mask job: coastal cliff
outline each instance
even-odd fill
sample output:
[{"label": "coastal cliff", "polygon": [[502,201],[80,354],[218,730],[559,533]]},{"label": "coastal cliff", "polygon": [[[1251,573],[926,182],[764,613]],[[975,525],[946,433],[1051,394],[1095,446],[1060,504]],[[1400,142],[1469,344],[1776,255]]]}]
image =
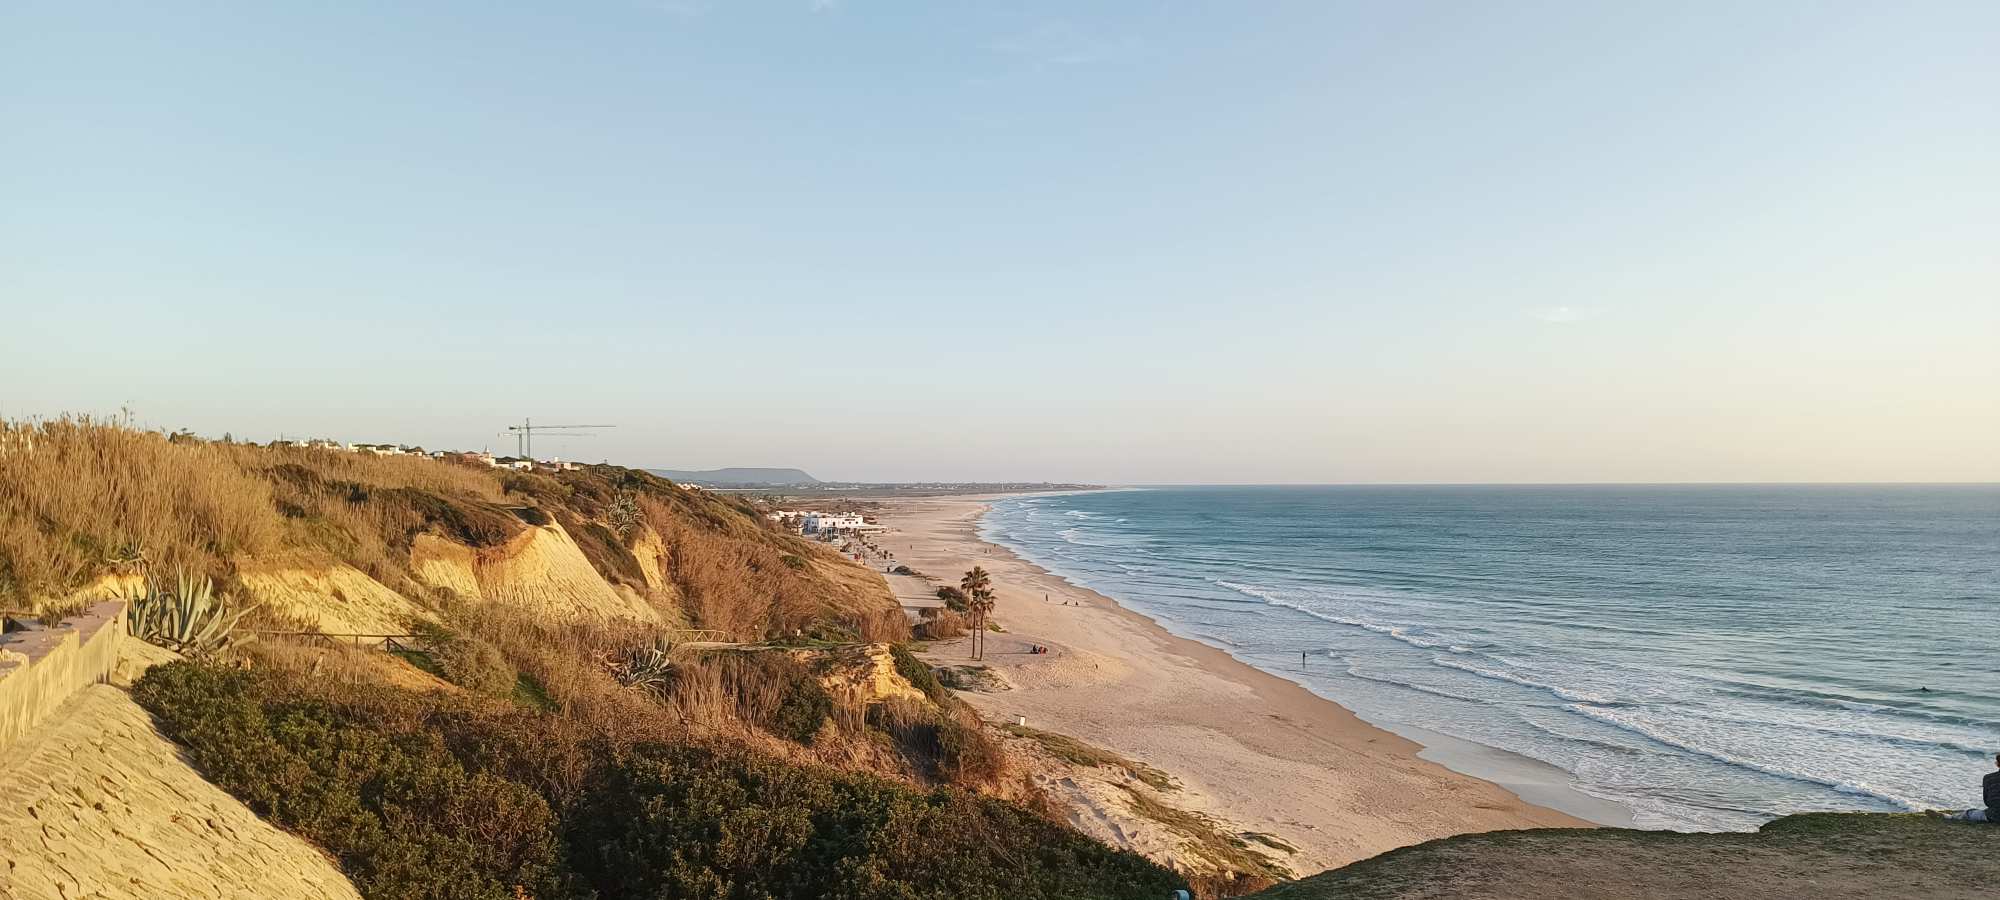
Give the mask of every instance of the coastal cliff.
[{"label": "coastal cliff", "polygon": [[[853,885],[853,897],[960,895],[976,886],[1022,896],[1156,897],[1185,882],[1168,870],[1068,829],[979,717],[904,649],[909,624],[879,574],[772,526],[748,503],[613,466],[524,474],[441,460],[187,440],[80,420],[5,426],[0,455],[0,603],[21,619],[61,617],[99,598],[170,592],[178,575],[209,579],[250,642],[118,679],[92,675],[65,692],[23,691],[33,715],[6,713],[22,760],[0,772],[0,790],[29,818],[6,845],[6,896],[607,897],[714,892],[818,897],[830,885]],[[100,622],[92,634],[124,635]]]}]

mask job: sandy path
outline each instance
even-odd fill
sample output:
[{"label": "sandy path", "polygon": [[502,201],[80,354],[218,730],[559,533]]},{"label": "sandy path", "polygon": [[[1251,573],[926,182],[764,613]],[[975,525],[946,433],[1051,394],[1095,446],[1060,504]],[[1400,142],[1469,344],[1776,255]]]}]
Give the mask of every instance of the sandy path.
[{"label": "sandy path", "polygon": [[[1468,831],[1589,824],[1572,816],[1530,804],[1507,790],[1419,758],[1420,745],[1375,727],[1292,683],[1263,673],[1205,645],[1173,636],[1155,623],[976,538],[976,521],[985,508],[979,497],[892,500],[880,517],[892,530],[876,539],[900,561],[950,584],[975,563],[991,572],[997,591],[995,617],[1009,632],[989,635],[987,662],[1015,687],[1007,692],[964,694],[989,719],[1025,715],[1030,725],[1075,736],[1166,770],[1185,784],[1175,803],[1219,818],[1243,830],[1276,835],[1300,850],[1284,861],[1302,875],[1413,843]],[[935,643],[928,654],[934,663],[968,663],[962,641]],[[1044,656],[1026,653],[1030,643],[1051,647]]]},{"label": "sandy path", "polygon": [[248,900],[360,900],[357,892],[328,857],[314,846],[259,819],[250,809],[204,779],[181,758],[179,748],[158,734],[149,716],[119,688],[96,684],[75,695],[35,732],[0,751],[0,897],[9,900],[63,900],[76,897],[183,900],[233,898]]}]

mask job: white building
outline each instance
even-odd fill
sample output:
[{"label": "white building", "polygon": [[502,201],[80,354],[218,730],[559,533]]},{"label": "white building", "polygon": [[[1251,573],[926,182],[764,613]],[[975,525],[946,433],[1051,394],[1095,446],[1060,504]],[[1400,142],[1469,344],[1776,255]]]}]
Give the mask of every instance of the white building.
[{"label": "white building", "polygon": [[869,523],[860,514],[834,514],[810,512],[803,515],[802,528],[805,533],[821,533],[847,531],[874,531],[885,530],[883,527]]}]

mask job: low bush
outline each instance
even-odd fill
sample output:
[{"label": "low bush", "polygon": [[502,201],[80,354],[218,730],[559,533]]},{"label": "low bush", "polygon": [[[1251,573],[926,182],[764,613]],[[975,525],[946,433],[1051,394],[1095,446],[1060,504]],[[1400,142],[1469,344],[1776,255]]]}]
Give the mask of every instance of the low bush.
[{"label": "low bush", "polygon": [[908,758],[925,774],[938,781],[970,788],[997,785],[1006,768],[1004,752],[984,731],[975,712],[961,701],[949,697],[942,707],[907,699],[892,700],[872,706],[868,712],[868,724],[889,735]]},{"label": "low bush", "polygon": [[795,764],[736,748],[653,741],[633,744],[559,716],[451,695],[417,695],[390,688],[356,690],[190,663],[156,666],[133,691],[202,773],[267,819],[328,849],[366,898],[481,900],[488,898],[727,898],[881,900],[927,898],[1089,898],[1155,900],[1187,885],[1181,878],[1135,854],[1113,849],[1019,806],[950,789],[918,791],[884,779]]},{"label": "low bush", "polygon": [[743,753],[692,747],[653,747],[619,768],[567,835],[578,871],[608,897],[834,898],[838,900],[882,900],[910,898],[1125,898],[1155,900],[1184,885],[1178,877],[1133,854],[1117,851],[1011,804],[948,789],[920,793],[873,777],[794,766]]},{"label": "low bush", "polygon": [[905,645],[897,644],[890,648],[897,672],[935,703],[942,705],[948,704],[954,699],[948,690],[940,683],[931,667],[920,659]]},{"label": "low bush", "polygon": [[783,652],[734,650],[702,654],[674,664],[665,680],[664,696],[691,718],[714,718],[716,713],[751,723],[802,744],[812,744],[824,721],[834,713],[834,701],[809,666]]},{"label": "low bush", "polygon": [[418,629],[429,656],[436,664],[448,681],[479,694],[491,697],[508,697],[513,695],[519,683],[519,673],[498,648],[480,639],[452,632],[437,626],[425,625]]},{"label": "low bush", "polygon": [[165,734],[186,746],[190,760],[208,779],[245,802],[261,816],[328,849],[366,897],[512,899],[520,892],[549,897],[569,895],[561,873],[554,819],[545,800],[527,787],[492,775],[467,771],[434,734],[387,734],[321,703],[272,701],[249,673],[188,663],[157,666],[134,687],[134,698],[157,717]]}]

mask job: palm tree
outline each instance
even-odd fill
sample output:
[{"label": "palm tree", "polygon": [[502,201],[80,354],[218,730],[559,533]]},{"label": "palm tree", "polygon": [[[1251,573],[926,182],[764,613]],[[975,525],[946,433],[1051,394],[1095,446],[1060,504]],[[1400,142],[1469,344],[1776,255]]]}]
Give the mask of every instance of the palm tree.
[{"label": "palm tree", "polygon": [[973,659],[982,659],[986,628],[986,618],[994,606],[995,593],[992,588],[989,574],[981,567],[976,566],[961,579],[960,589],[967,599],[967,604],[972,616],[973,639],[972,643]]}]

